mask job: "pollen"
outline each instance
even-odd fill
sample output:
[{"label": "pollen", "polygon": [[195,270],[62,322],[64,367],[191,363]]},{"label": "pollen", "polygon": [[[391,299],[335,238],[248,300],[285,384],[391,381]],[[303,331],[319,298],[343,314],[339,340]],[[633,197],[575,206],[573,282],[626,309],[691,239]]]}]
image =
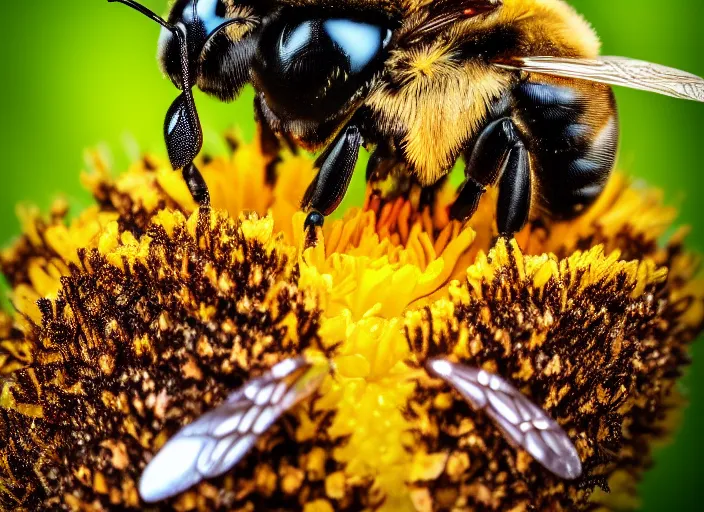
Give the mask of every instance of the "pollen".
[{"label": "pollen", "polygon": [[[0,255],[0,266],[10,285],[15,311],[0,312],[0,508],[18,510],[142,510],[137,483],[147,463],[175,432],[225,400],[229,394],[283,360],[302,355],[331,361],[331,371],[316,394],[288,412],[258,439],[252,451],[227,474],[203,482],[171,499],[150,506],[150,510],[302,510],[306,511],[563,510],[611,508],[632,498],[634,484],[651,462],[651,445],[674,426],[667,421],[682,404],[675,382],[704,323],[704,287],[698,277],[698,258],[684,248],[684,231],[677,231],[665,242],[676,212],[664,205],[659,191],[633,187],[625,177],[615,174],[599,202],[574,221],[531,223],[511,241],[494,239],[495,191],[488,191],[471,221],[464,226],[446,217],[455,192],[447,187],[421,203],[418,187],[369,190],[363,206],[328,221],[311,236],[303,231],[304,217],[297,206],[316,170],[309,158],[287,154],[270,163],[259,147],[227,134],[231,154],[198,162],[211,192],[213,208],[197,209],[179,175],[158,159],[147,155],[116,178],[96,154],[83,182],[96,199],[94,207],[70,214],[60,202],[45,216],[33,208],[20,209],[23,237]],[[425,369],[430,358],[458,362],[503,376],[556,420],[574,442],[585,472],[577,481],[563,481],[545,470],[527,452],[514,448],[483,411],[478,411]]]}]

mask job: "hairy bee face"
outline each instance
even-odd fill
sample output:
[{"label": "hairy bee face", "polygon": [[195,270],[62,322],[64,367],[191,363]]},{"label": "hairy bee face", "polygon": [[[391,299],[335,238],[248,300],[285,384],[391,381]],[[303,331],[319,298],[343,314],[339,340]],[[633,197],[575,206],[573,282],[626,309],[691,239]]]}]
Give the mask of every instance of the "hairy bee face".
[{"label": "hairy bee face", "polygon": [[253,63],[253,80],[258,90],[263,93],[270,109],[281,119],[292,119],[322,123],[337,115],[344,115],[346,105],[354,98],[361,86],[370,79],[380,65],[391,36],[391,30],[377,21],[358,16],[333,15],[328,17],[313,17],[304,11],[282,11],[263,28]]}]

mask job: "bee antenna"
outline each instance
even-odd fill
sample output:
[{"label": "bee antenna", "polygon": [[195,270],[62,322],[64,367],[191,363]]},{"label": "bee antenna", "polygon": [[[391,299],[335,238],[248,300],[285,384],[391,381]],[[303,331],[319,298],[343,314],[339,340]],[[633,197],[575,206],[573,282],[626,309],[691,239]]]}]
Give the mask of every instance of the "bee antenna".
[{"label": "bee antenna", "polygon": [[178,43],[180,54],[181,73],[180,88],[182,93],[172,105],[167,116],[169,123],[173,119],[179,120],[186,114],[185,130],[187,130],[187,139],[191,146],[180,147],[183,142],[167,137],[167,147],[172,164],[176,169],[176,161],[183,169],[184,175],[194,198],[200,203],[210,203],[206,185],[192,161],[201,149],[202,143],[202,134],[192,90],[193,85],[190,70],[191,66],[187,41],[187,33],[184,26],[171,24],[147,8],[132,0],[107,0],[111,3],[117,2],[130,7],[156,22],[172,33]]},{"label": "bee antenna", "polygon": [[[132,0],[108,0],[109,3],[120,3],[132,8],[158,23],[163,27],[171,32],[178,40],[181,52],[182,78],[182,90],[188,95],[190,95],[191,83],[189,64],[188,51],[185,32],[178,27],[169,23],[149,9],[138,3]],[[189,103],[195,108],[192,98],[189,98]]]},{"label": "bee antenna", "polygon": [[147,17],[155,21],[168,30],[172,32],[176,30],[174,26],[170,24],[152,11],[140,4],[132,0],[108,0],[109,3],[115,3],[115,2],[123,4],[141,13]]}]

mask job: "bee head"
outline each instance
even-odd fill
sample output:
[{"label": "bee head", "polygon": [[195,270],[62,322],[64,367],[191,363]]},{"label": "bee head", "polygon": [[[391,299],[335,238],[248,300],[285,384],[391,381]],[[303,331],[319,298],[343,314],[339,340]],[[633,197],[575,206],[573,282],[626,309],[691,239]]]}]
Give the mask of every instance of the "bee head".
[{"label": "bee head", "polygon": [[392,32],[388,20],[374,14],[314,10],[305,7],[279,10],[265,21],[261,31],[252,65],[252,76],[255,86],[264,96],[269,107],[275,115],[283,120],[295,120],[320,123],[344,116],[347,106],[381,67],[385,59],[385,50],[390,41]]},{"label": "bee head", "polygon": [[[188,82],[197,86],[201,89],[224,100],[234,99],[249,78],[248,66],[254,49],[252,38],[246,37],[256,26],[252,17],[252,9],[243,2],[234,3],[223,0],[178,0],[172,5],[167,22],[183,32],[187,43],[190,76]],[[164,72],[178,88],[182,88],[182,56],[178,39],[171,30],[163,27],[159,40],[158,59]]]}]

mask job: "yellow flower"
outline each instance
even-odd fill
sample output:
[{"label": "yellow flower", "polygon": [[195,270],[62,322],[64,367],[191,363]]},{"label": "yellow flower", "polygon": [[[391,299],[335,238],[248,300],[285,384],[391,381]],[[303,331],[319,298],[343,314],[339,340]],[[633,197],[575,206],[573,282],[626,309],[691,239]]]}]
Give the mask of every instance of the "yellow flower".
[{"label": "yellow flower", "polygon": [[[687,346],[703,328],[704,292],[695,278],[697,259],[683,249],[681,231],[664,246],[657,244],[675,217],[656,192],[632,188],[624,177],[616,175],[597,205],[571,222],[531,224],[512,241],[493,241],[494,198],[488,193],[468,226],[448,220],[446,210],[453,192],[441,189],[428,206],[421,206],[417,189],[399,197],[369,193],[364,208],[349,211],[308,238],[297,205],[314,173],[309,159],[286,155],[275,165],[276,179],[258,147],[229,136],[233,155],[200,163],[213,199],[213,210],[197,210],[180,176],[156,159],[144,158],[115,180],[96,156],[93,172],[83,178],[98,204],[70,220],[60,203],[46,219],[33,210],[22,210],[24,237],[0,257],[1,267],[13,289],[14,316],[0,315],[0,431],[0,507],[7,509],[125,510],[142,508],[135,485],[150,456],[176,431],[222,401],[231,391],[284,359],[304,353],[322,353],[334,361],[335,371],[315,397],[291,411],[258,441],[255,449],[230,473],[202,484],[149,510],[384,510],[388,511],[572,509],[611,504],[614,498],[593,489],[628,490],[650,461],[650,447],[665,412],[676,403],[675,377],[687,360]],[[586,474],[572,483],[550,475],[525,452],[512,448],[490,420],[421,368],[430,357],[445,357],[494,372],[510,380],[560,423],[575,442]]]}]

